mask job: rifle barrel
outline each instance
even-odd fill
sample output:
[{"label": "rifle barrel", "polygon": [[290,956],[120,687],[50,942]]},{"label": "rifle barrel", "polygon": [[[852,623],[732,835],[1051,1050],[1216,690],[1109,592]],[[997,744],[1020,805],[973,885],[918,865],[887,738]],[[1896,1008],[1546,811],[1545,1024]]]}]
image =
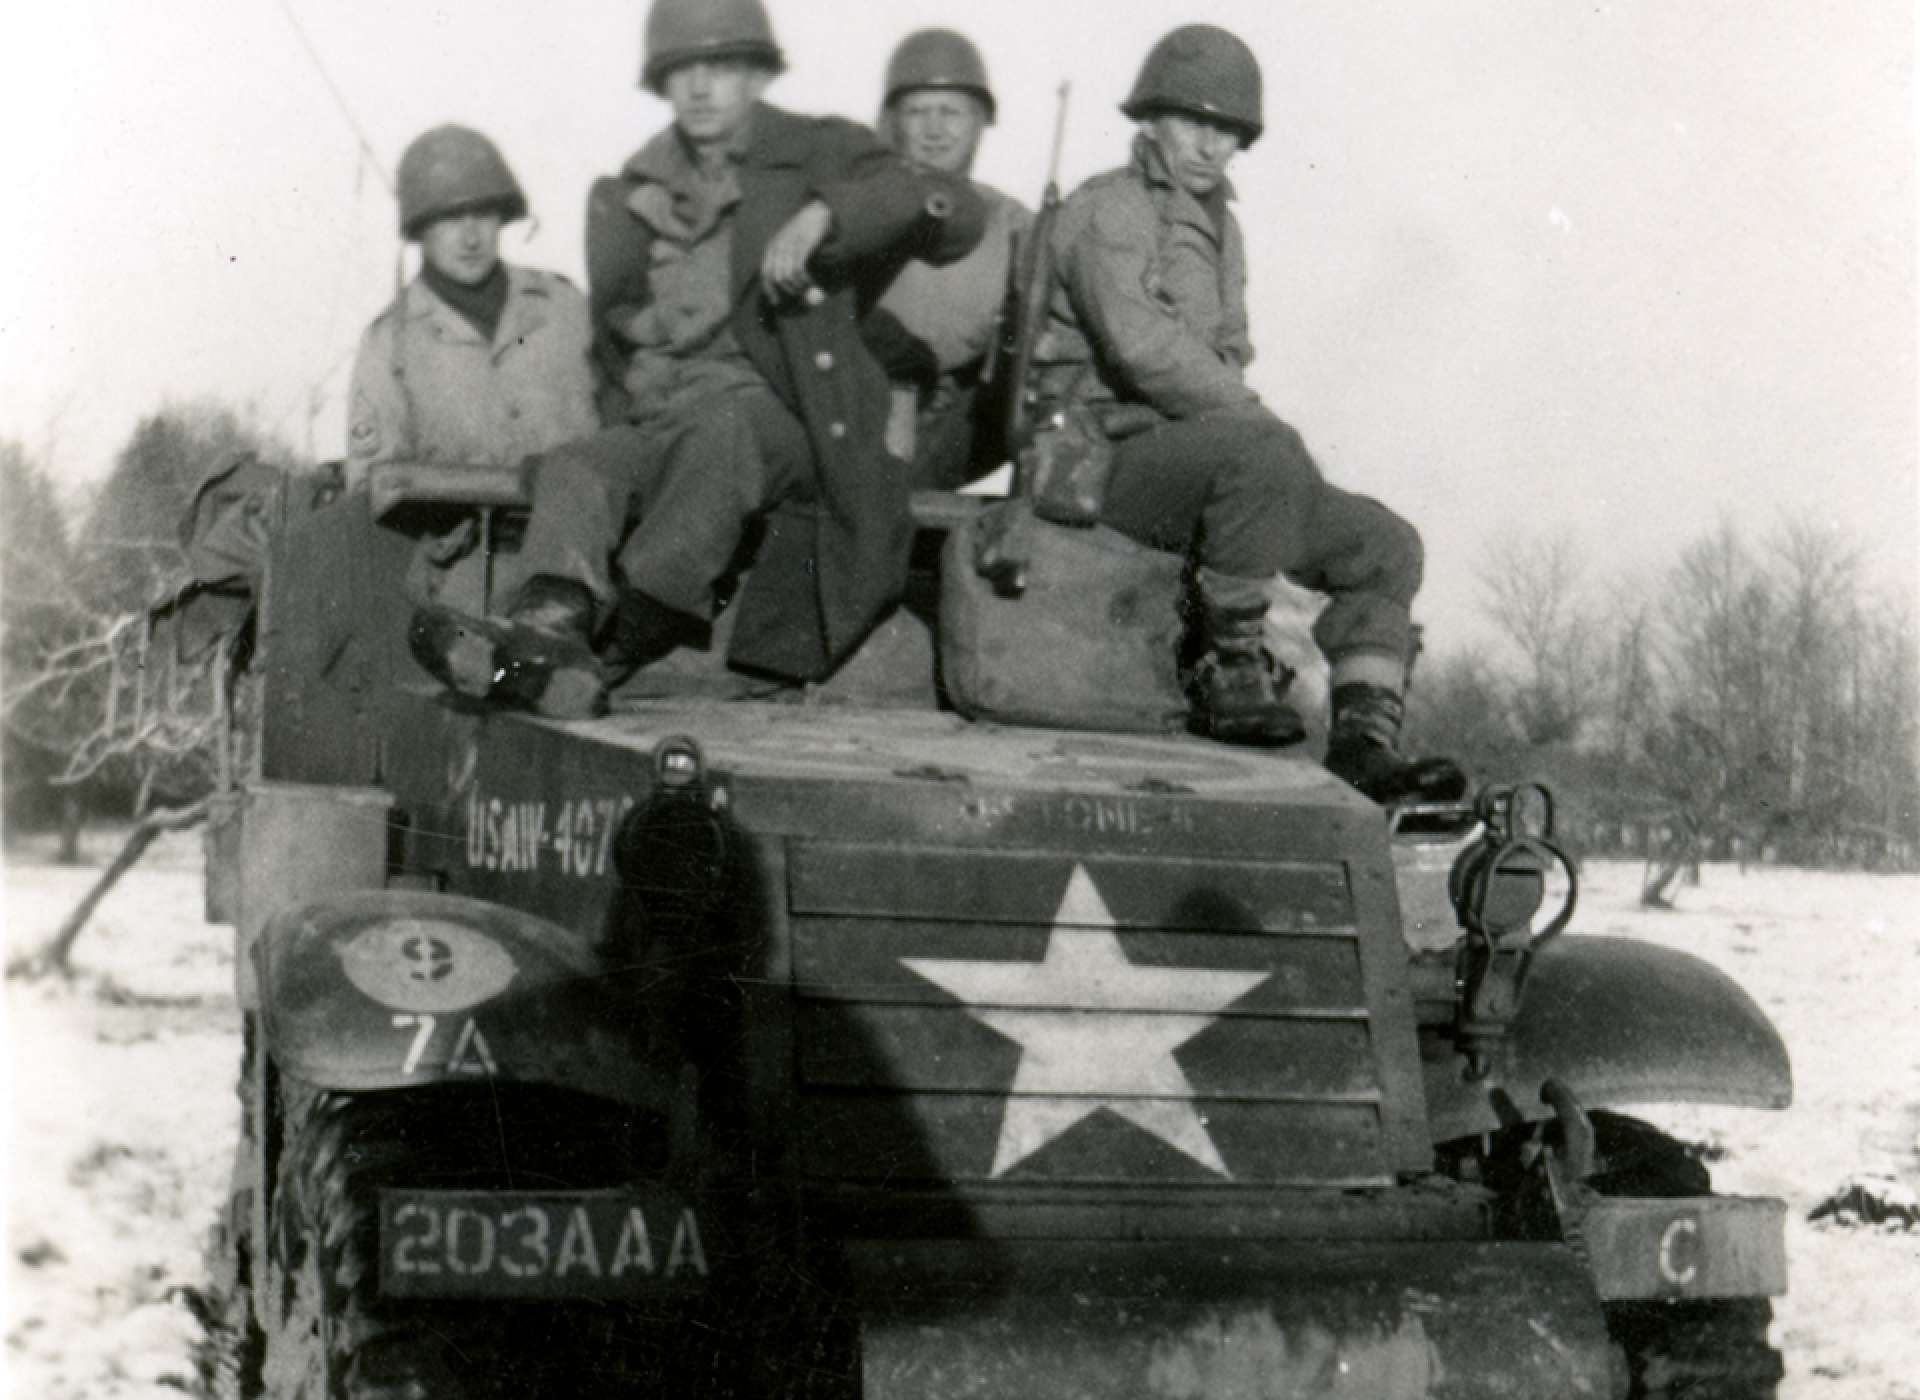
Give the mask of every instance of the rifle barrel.
[{"label": "rifle barrel", "polygon": [[1046,192],[1048,197],[1057,197],[1057,183],[1071,90],[1071,80],[1063,80],[1057,92],[1057,111],[1048,171]]},{"label": "rifle barrel", "polygon": [[1028,487],[1020,453],[1031,428],[1028,399],[1028,383],[1039,326],[1045,315],[1051,269],[1049,244],[1051,228],[1060,205],[1058,175],[1071,87],[1070,81],[1063,81],[1058,88],[1058,104],[1047,181],[1038,214],[1029,231],[1019,270],[1020,282],[1014,304],[1015,320],[1011,362],[1012,381],[1006,406],[1005,429],[1008,446],[1016,455],[1016,494],[1025,494]]}]

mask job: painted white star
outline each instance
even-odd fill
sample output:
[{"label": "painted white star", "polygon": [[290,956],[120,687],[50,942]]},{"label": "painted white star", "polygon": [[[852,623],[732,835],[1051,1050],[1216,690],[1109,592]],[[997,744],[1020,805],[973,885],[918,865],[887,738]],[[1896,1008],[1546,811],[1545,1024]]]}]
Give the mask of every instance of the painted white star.
[{"label": "painted white star", "polygon": [[1084,868],[1076,864],[1041,962],[903,958],[903,965],[962,1000],[972,1016],[1021,1045],[1022,1055],[1007,1100],[991,1174],[997,1177],[1084,1119],[1106,1108],[1224,1176],[1229,1174],[1193,1102],[1193,1090],[1172,1052],[1217,1019],[1218,1012],[1266,978],[1267,973],[1142,966],[1129,963],[1114,932],[1114,920]]}]

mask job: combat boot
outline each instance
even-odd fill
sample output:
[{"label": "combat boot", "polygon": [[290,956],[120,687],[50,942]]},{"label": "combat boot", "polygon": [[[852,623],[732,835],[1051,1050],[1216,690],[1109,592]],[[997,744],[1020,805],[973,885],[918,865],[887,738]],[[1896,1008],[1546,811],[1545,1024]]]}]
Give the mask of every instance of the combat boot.
[{"label": "combat boot", "polygon": [[606,685],[591,644],[594,601],[588,589],[570,580],[541,576],[526,582],[506,619],[476,618],[431,604],[416,611],[408,637],[413,656],[432,674],[456,693],[508,707],[530,710],[550,718],[583,718],[605,710]]},{"label": "combat boot", "polygon": [[1222,742],[1252,746],[1275,747],[1299,743],[1307,736],[1303,720],[1281,696],[1292,674],[1277,666],[1264,644],[1264,620],[1269,602],[1264,581],[1225,575],[1203,567],[1198,578],[1210,648],[1194,676],[1195,725],[1203,734]]},{"label": "combat boot", "polygon": [[1469,785],[1465,772],[1454,762],[1445,758],[1410,758],[1399,752],[1398,743],[1404,717],[1404,702],[1400,694],[1385,686],[1360,682],[1336,685],[1332,693],[1332,721],[1324,767],[1379,804],[1456,801],[1465,796]]}]

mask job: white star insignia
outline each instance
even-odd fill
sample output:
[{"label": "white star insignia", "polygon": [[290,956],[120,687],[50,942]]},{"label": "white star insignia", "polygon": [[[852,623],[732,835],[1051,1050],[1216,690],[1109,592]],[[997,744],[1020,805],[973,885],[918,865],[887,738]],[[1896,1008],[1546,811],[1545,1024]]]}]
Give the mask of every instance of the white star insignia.
[{"label": "white star insignia", "polygon": [[1195,1093],[1172,1052],[1217,1019],[1220,1011],[1265,979],[1268,973],[1142,966],[1129,963],[1114,932],[1114,920],[1084,868],[1076,864],[1041,962],[903,958],[903,965],[960,999],[972,1016],[1021,1045],[1021,1059],[1009,1092],[991,1174],[997,1177],[1102,1108],[1142,1128],[1222,1176],[1230,1175],[1193,1102]]}]

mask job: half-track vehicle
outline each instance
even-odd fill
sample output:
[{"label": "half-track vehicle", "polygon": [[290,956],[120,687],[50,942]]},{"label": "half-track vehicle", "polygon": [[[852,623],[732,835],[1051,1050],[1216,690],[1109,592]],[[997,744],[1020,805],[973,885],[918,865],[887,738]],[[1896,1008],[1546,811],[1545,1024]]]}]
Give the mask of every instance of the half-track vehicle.
[{"label": "half-track vehicle", "polygon": [[[452,571],[483,596],[511,563],[512,475],[390,466],[337,500],[295,484],[278,496],[253,632],[248,772],[211,830],[210,903],[238,929],[244,1120],[229,1209],[216,1232],[218,1390],[279,1400],[599,1395],[949,1397],[1769,1397],[1776,1388],[1768,1299],[1785,1291],[1782,1203],[1714,1195],[1697,1154],[1622,1108],[1679,1100],[1783,1108],[1792,1094],[1787,1054],[1761,1010],[1724,975],[1681,953],[1568,931],[1576,884],[1539,791],[1494,792],[1440,811],[1383,812],[1297,753],[1227,748],[1192,737],[982,724],[937,706],[927,629],[903,611],[833,683],[801,696],[757,694],[696,651],[590,721],[556,722],[479,708],[441,692],[407,654],[407,579],[421,537],[476,511],[484,546]],[[932,541],[972,508],[942,497],[915,501]]]}]

